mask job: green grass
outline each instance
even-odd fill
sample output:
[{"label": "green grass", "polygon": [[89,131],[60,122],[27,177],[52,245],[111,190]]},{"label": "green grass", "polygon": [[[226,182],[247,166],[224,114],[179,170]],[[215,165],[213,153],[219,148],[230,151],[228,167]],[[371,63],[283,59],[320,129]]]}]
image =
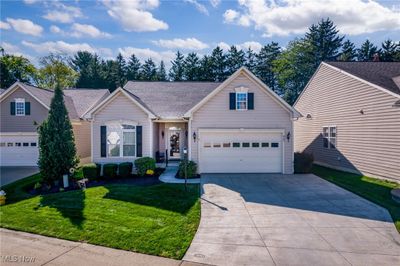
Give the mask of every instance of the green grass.
[{"label": "green grass", "polygon": [[400,186],[398,183],[378,179],[355,174],[340,171],[320,166],[314,165],[312,172],[316,175],[339,186],[344,188],[377,204],[387,209],[390,213],[397,229],[400,233],[400,205],[393,200],[390,193],[392,189]]},{"label": "green grass", "polygon": [[198,227],[200,216],[199,185],[190,185],[186,193],[183,185],[167,184],[162,184],[151,186],[142,186],[114,184],[90,188],[84,191],[79,190],[38,196],[33,196],[26,192],[26,188],[39,180],[40,176],[35,175],[3,187],[7,194],[7,204],[0,207],[0,226],[6,228],[76,241],[81,241],[104,246],[177,259],[181,259],[189,246]]}]

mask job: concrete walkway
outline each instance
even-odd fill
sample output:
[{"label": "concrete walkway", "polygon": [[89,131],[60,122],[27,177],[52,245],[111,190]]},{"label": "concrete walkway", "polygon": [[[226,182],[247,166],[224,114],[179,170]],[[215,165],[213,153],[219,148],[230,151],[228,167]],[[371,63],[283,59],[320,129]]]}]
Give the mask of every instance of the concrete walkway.
[{"label": "concrete walkway", "polygon": [[200,226],[190,247],[183,260],[219,265],[400,265],[400,237],[387,210],[313,175],[223,174],[203,175],[201,179],[202,188],[201,217]]},{"label": "concrete walkway", "polygon": [[69,241],[5,229],[0,229],[1,238],[0,252],[1,266],[12,265],[78,265],[92,266],[108,265],[106,266],[143,265],[190,266],[200,265],[200,264],[147,255],[82,243]]},{"label": "concrete walkway", "polygon": [[9,167],[4,166],[0,167],[0,185],[2,186],[16,181],[32,175],[39,172],[39,171],[38,167],[32,166],[21,166]]},{"label": "concrete walkway", "polygon": [[[160,175],[159,180],[165,183],[185,183],[185,180],[183,179],[176,178],[175,176],[178,170],[179,166],[179,162],[169,162],[168,167],[167,167],[162,175]],[[188,178],[187,183],[196,184],[200,183],[200,178],[196,178],[194,179],[189,179]]]}]

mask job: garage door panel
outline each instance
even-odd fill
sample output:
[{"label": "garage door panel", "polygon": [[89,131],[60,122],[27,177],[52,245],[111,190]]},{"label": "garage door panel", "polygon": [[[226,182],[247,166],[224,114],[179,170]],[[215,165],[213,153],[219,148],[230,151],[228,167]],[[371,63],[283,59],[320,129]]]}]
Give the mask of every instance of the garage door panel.
[{"label": "garage door panel", "polygon": [[[278,173],[282,172],[282,133],[252,132],[243,132],[235,133],[225,132],[202,132],[199,140],[200,152],[199,157],[200,171],[203,173],[266,173]],[[233,147],[235,145],[240,147]]]},{"label": "garage door panel", "polygon": [[0,166],[36,166],[37,164],[39,154],[38,149],[38,136],[25,136],[17,135],[15,136],[0,136]]}]

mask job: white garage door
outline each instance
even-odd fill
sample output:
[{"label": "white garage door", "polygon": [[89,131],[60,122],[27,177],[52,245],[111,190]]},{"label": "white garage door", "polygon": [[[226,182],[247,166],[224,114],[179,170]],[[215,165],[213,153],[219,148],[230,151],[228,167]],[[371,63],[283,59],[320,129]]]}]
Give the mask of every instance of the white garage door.
[{"label": "white garage door", "polygon": [[199,169],[201,173],[282,173],[282,133],[243,131],[234,132],[224,131],[200,132],[199,149]]},{"label": "white garage door", "polygon": [[36,166],[38,159],[38,137],[33,135],[28,136],[24,135],[18,135],[12,136],[6,135],[8,136],[0,136],[0,166]]}]

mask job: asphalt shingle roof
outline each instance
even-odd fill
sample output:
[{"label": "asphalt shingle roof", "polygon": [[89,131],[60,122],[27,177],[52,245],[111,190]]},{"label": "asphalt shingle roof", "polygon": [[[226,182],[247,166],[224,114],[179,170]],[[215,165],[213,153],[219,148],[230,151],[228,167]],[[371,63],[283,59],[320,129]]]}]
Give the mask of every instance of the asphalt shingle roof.
[{"label": "asphalt shingle roof", "polygon": [[124,87],[125,90],[139,98],[145,105],[150,110],[156,115],[165,118],[174,118],[181,117],[205,97],[220,85],[222,83],[214,82],[151,82],[129,81]]},{"label": "asphalt shingle roof", "polygon": [[394,78],[400,77],[400,62],[325,62],[330,65],[338,68],[344,71],[357,77],[382,87],[392,92],[400,95],[400,87],[395,83]]},{"label": "asphalt shingle roof", "polygon": [[[99,102],[104,96],[109,94],[109,91],[105,89],[71,89],[64,89],[64,101],[70,117],[72,119],[78,119],[91,107],[95,104]],[[44,104],[49,107],[54,94],[54,91],[37,87],[24,83],[23,86],[33,95],[37,98]]]}]

